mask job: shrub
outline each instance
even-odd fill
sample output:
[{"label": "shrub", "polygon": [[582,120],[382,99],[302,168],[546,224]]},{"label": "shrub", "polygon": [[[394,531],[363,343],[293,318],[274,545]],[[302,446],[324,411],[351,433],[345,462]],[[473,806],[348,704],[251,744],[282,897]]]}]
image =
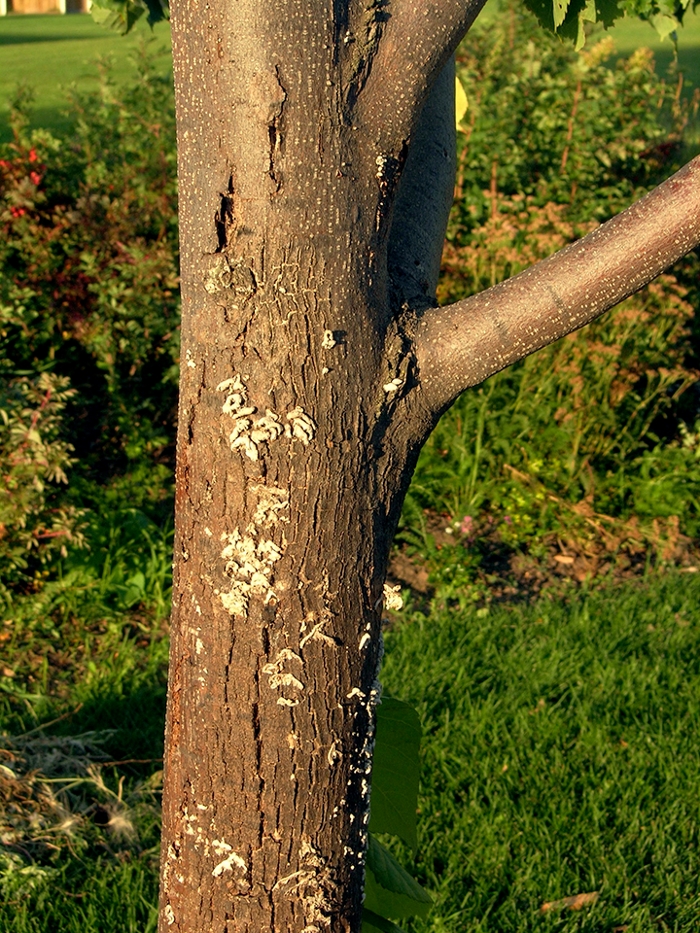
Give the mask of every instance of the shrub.
[{"label": "shrub", "polygon": [[37,582],[53,558],[67,555],[67,544],[80,545],[84,541],[81,531],[81,511],[72,506],[58,505],[55,484],[67,482],[67,470],[72,465],[71,446],[60,439],[63,409],[75,391],[67,388],[68,379],[48,373],[43,373],[34,378],[22,377],[0,387],[0,561],[3,567],[0,595],[7,596],[7,585],[21,583],[28,587]]},{"label": "shrub", "polygon": [[0,299],[5,306],[4,378],[49,369],[58,376],[70,378],[74,391],[69,400],[65,425],[75,452],[74,495],[86,504],[104,503],[106,494],[161,516],[170,511],[173,439],[176,404],[179,320],[174,119],[170,82],[156,74],[144,51],[138,85],[118,95],[104,67],[98,93],[73,96],[74,135],[59,139],[43,131],[27,131],[27,94],[20,94],[13,110],[14,139],[0,155]]}]

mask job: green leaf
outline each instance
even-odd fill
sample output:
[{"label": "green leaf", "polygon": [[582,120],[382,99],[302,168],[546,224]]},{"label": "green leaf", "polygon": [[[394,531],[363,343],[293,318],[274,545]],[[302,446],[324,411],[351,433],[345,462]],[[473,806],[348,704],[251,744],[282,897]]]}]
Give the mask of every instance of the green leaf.
[{"label": "green leaf", "polygon": [[169,20],[170,16],[169,7],[169,0],[142,0],[145,4],[148,10],[147,22],[151,27],[157,22],[165,20]]},{"label": "green leaf", "polygon": [[421,734],[420,722],[416,711],[406,703],[389,697],[384,697],[376,709],[376,733],[372,777],[370,831],[374,833],[387,833],[398,836],[415,850],[417,846],[416,816],[419,776],[419,753]]},{"label": "green leaf", "polygon": [[370,834],[367,855],[365,882],[365,908],[380,916],[390,916],[400,918],[416,915],[426,918],[433,899],[375,838]]},{"label": "green leaf", "polygon": [[674,34],[677,30],[680,24],[674,16],[667,15],[663,13],[658,14],[650,17],[650,22],[662,40],[666,39],[669,36],[673,38]]},{"label": "green leaf", "polygon": [[553,18],[555,29],[556,29],[564,22],[570,2],[570,0],[553,0]]},{"label": "green leaf", "polygon": [[122,35],[126,35],[143,15],[147,13],[147,21],[151,27],[157,22],[169,18],[169,5],[167,0],[93,0],[91,14],[95,22],[118,32]]},{"label": "green leaf", "polygon": [[542,26],[552,32],[555,32],[555,27],[553,11],[552,0],[525,0],[525,6],[535,15]]},{"label": "green leaf", "polygon": [[592,22],[601,21],[606,29],[613,25],[615,21],[623,16],[625,12],[621,9],[620,0],[594,0],[595,17],[590,20]]},{"label": "green leaf", "polygon": [[585,0],[571,0],[565,19],[558,28],[558,35],[573,42],[577,51],[585,45],[585,23],[588,18],[589,22],[592,11]]},{"label": "green leaf", "polygon": [[526,7],[536,15],[541,25],[574,43],[577,50],[585,45],[585,23],[602,22],[606,28],[610,27],[614,22],[625,14],[624,5],[626,0],[525,0]]},{"label": "green leaf", "polygon": [[375,931],[380,931],[380,933],[404,933],[404,931],[393,922],[385,918],[378,915],[364,907],[363,908],[361,933],[375,933]]},{"label": "green leaf", "polygon": [[93,0],[91,15],[96,23],[116,31],[121,35],[126,35],[131,29],[135,23],[145,13],[145,6],[139,3],[131,2],[131,0]]}]

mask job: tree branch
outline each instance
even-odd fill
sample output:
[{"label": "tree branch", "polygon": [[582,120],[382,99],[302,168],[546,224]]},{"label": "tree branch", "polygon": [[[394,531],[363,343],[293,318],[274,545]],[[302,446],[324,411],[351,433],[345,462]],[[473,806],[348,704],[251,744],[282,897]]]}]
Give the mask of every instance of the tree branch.
[{"label": "tree branch", "polygon": [[430,309],[422,318],[416,331],[416,352],[425,400],[436,414],[449,406],[460,393],[529,354],[581,327],[635,292],[700,243],[700,155],[673,176],[622,213],[578,241],[514,277],[479,294],[443,308]]},{"label": "tree branch", "polygon": [[426,99],[430,89],[485,4],[485,0],[390,0],[386,7],[388,14],[372,63],[371,72],[362,95],[363,118],[375,128],[380,149],[391,150],[398,139],[404,140],[410,136],[416,112]]},{"label": "tree branch", "polygon": [[454,195],[454,183],[456,167],[456,150],[454,60],[450,59],[438,77],[426,101],[409,145],[407,159],[400,181],[392,216],[388,255],[389,268],[395,300],[399,306],[406,302],[415,308],[433,305],[438,281],[443,243]]}]

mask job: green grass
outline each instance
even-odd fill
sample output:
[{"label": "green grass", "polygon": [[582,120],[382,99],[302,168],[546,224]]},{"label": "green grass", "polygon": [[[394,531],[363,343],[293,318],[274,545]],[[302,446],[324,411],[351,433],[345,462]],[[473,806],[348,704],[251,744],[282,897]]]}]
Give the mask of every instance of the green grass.
[{"label": "green grass", "polygon": [[[557,603],[545,599],[533,606],[456,612],[446,607],[427,616],[410,611],[388,635],[384,682],[387,692],[411,703],[420,711],[424,733],[418,878],[437,898],[432,917],[409,928],[436,933],[518,933],[555,930],[608,932],[623,926],[630,933],[697,931],[700,918],[700,802],[697,792],[700,753],[700,579],[674,574]],[[541,903],[594,890],[600,892],[599,904],[580,913],[541,917]]]},{"label": "green grass", "polygon": [[70,126],[70,119],[65,113],[68,101],[68,90],[72,87],[82,91],[96,89],[98,82],[97,59],[107,58],[113,62],[112,74],[122,84],[135,78],[136,70],[131,58],[140,43],[153,37],[155,46],[163,51],[158,60],[164,72],[170,70],[170,35],[168,24],[158,24],[152,33],[145,24],[139,24],[126,38],[96,24],[88,14],[74,14],[69,16],[47,15],[19,15],[0,18],[0,141],[6,141],[11,137],[7,121],[9,100],[19,82],[30,85],[36,93],[32,125],[56,131],[63,130]]},{"label": "green grass", "polygon": [[8,892],[6,903],[0,907],[0,920],[4,933],[155,933],[157,926],[157,867],[154,859],[121,862],[103,857],[95,859],[72,860],[50,877],[50,882],[40,884],[33,894]]},{"label": "green grass", "polygon": [[168,647],[164,586],[169,578],[171,540],[151,525],[140,527],[128,513],[116,517],[90,553],[79,552],[62,581],[52,582],[40,596],[16,599],[6,607],[0,629],[0,765],[15,771],[0,770],[0,874],[0,930],[7,933],[148,933],[156,928],[160,817],[159,803]]}]

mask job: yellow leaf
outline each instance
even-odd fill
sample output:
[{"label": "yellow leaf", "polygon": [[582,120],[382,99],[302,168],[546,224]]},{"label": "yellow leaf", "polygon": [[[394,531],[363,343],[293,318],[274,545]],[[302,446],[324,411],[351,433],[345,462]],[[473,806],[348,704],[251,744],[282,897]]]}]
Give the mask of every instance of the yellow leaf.
[{"label": "yellow leaf", "polygon": [[467,95],[459,78],[455,76],[455,109],[456,125],[458,132],[460,129],[460,125],[468,109],[469,104]]}]

